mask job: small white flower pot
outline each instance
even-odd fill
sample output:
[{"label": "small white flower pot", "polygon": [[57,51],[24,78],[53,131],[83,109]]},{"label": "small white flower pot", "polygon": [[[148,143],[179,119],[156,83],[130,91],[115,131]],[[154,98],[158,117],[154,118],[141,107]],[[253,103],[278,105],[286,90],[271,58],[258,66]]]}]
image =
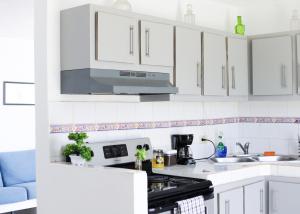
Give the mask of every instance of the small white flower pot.
[{"label": "small white flower pot", "polygon": [[80,156],[75,155],[71,155],[68,157],[70,157],[72,165],[76,166],[80,166],[81,167],[85,166],[86,160],[84,159]]}]

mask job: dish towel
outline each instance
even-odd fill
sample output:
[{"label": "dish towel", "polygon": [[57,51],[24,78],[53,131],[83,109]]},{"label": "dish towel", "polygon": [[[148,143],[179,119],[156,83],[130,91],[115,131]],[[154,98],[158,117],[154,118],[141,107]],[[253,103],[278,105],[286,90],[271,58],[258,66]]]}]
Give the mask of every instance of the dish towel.
[{"label": "dish towel", "polygon": [[177,202],[178,205],[177,214],[206,214],[205,209],[204,199],[203,196],[199,196],[193,198],[180,201]]}]

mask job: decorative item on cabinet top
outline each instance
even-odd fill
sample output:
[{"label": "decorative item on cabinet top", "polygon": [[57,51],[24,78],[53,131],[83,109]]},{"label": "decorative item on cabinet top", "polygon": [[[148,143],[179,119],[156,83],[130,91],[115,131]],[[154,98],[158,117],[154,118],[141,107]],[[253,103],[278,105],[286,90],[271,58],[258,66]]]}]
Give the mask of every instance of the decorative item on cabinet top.
[{"label": "decorative item on cabinet top", "polygon": [[300,26],[299,11],[296,9],[292,11],[292,15],[290,21],[290,30],[294,31],[295,30],[300,30]]},{"label": "decorative item on cabinet top", "polygon": [[237,16],[237,25],[235,27],[235,34],[242,35],[242,36],[245,35],[245,26],[242,22],[242,18],[241,16]]},{"label": "decorative item on cabinet top", "polygon": [[113,5],[114,8],[127,11],[132,11],[132,7],[129,1],[127,0],[116,0]]},{"label": "decorative item on cabinet top", "polygon": [[188,23],[189,24],[195,24],[195,14],[193,12],[192,4],[187,4],[187,7],[186,12],[184,16],[184,22]]}]

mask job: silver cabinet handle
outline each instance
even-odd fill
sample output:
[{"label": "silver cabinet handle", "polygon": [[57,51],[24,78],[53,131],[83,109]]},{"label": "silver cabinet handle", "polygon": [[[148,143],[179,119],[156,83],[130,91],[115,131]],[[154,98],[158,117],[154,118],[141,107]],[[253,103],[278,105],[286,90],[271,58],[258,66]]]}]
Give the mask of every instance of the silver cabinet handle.
[{"label": "silver cabinet handle", "polygon": [[130,25],[130,49],[129,53],[130,55],[134,55],[134,26],[132,25]]},{"label": "silver cabinet handle", "polygon": [[264,213],[264,191],[262,188],[260,191],[260,213]]},{"label": "silver cabinet handle", "polygon": [[150,44],[150,30],[148,27],[145,31],[145,36],[146,38],[145,43],[146,41],[145,48],[145,55],[149,57],[150,55],[150,46],[149,48]]},{"label": "silver cabinet handle", "polygon": [[297,82],[298,86],[297,84],[298,89],[298,93],[299,93],[300,83],[300,63],[298,63],[297,66]]},{"label": "silver cabinet handle", "polygon": [[225,80],[226,82],[225,75],[225,67],[226,66],[222,65],[222,89],[225,89],[225,84],[226,86]]},{"label": "silver cabinet handle", "polygon": [[287,87],[286,78],[286,65],[282,64],[281,69],[281,86],[282,88],[286,88]]},{"label": "silver cabinet handle", "polygon": [[231,67],[232,77],[232,89],[236,89],[236,84],[235,71],[235,66],[233,66]]},{"label": "silver cabinet handle", "polygon": [[231,201],[227,200],[225,202],[225,214],[230,214],[230,202]]},{"label": "silver cabinet handle", "polygon": [[275,190],[271,190],[271,197],[270,195],[271,199],[271,211],[273,212],[277,212],[276,196],[276,191]]},{"label": "silver cabinet handle", "polygon": [[201,65],[198,61],[197,63],[197,87],[201,87],[201,79],[202,81],[201,72]]}]

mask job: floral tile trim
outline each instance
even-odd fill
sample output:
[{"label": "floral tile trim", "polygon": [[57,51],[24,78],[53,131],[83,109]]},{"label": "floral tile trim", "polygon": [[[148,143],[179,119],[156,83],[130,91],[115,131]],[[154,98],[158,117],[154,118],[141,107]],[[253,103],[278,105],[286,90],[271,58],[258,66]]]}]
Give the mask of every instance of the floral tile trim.
[{"label": "floral tile trim", "polygon": [[154,129],[167,128],[180,127],[203,126],[207,126],[224,124],[245,123],[291,123],[291,124],[295,123],[300,124],[300,117],[231,117],[229,118],[203,119],[197,120],[189,120],[167,121],[141,122],[116,123],[110,123],[88,124],[70,124],[54,125],[50,125],[50,133],[54,134],[57,133],[82,132],[112,131],[121,130],[147,129]]}]

